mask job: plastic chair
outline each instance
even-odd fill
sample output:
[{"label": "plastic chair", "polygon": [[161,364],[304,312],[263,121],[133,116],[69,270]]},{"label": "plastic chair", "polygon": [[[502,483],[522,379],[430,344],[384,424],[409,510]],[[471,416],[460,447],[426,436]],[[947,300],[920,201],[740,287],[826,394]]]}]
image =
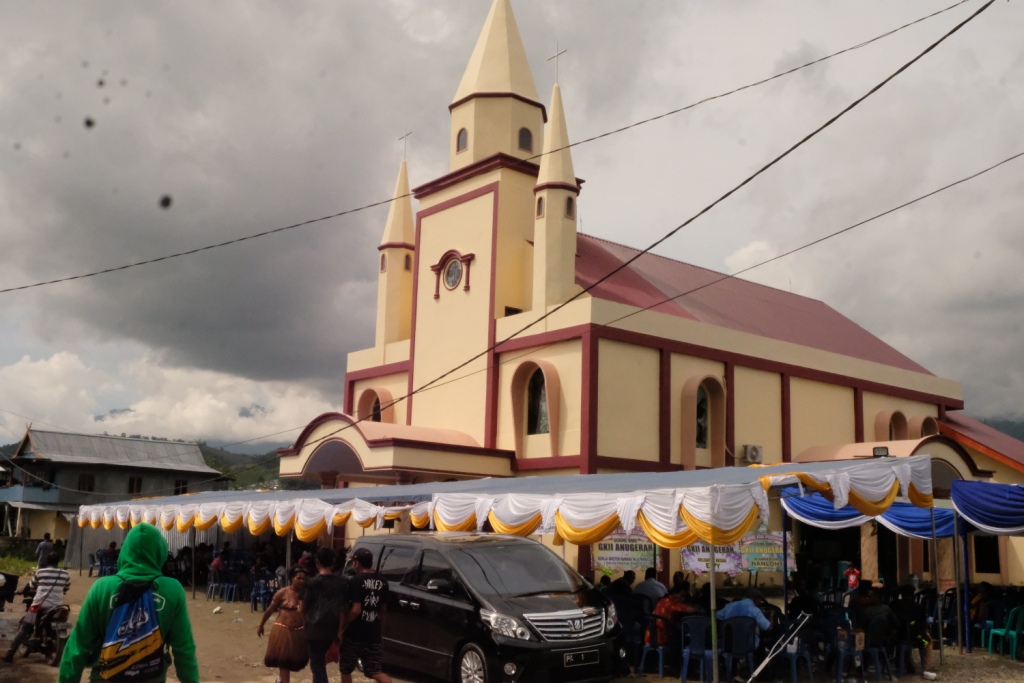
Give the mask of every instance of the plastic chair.
[{"label": "plastic chair", "polygon": [[219,572],[211,567],[208,569],[208,575],[206,597],[208,601],[214,597],[222,597],[221,592],[221,584],[219,580]]},{"label": "plastic chair", "polygon": [[737,659],[746,660],[749,675],[754,671],[754,658],[756,646],[757,623],[752,617],[737,616],[722,620],[722,647],[721,654],[724,659],[726,672],[724,680],[732,680],[734,663]]},{"label": "plastic chair", "polygon": [[862,655],[862,671],[866,680],[866,675],[863,671],[863,663],[870,659],[876,675],[876,681],[881,681],[882,670],[883,664],[888,678],[893,679],[892,669],[887,650],[887,639],[891,621],[887,615],[879,615],[872,619],[867,627],[865,635],[865,645]]},{"label": "plastic chair", "polygon": [[88,576],[92,577],[94,569],[98,572],[100,565],[96,558],[96,555],[93,553],[88,553],[88,561],[89,565],[88,570]]},{"label": "plastic chair", "polygon": [[237,600],[239,587],[237,575],[226,572],[222,572],[223,578],[221,582],[221,600],[227,602],[233,602]]},{"label": "plastic chair", "polygon": [[[1003,626],[999,627],[992,626],[988,631],[988,641],[987,645],[988,653],[992,653],[994,640],[998,637],[1000,641],[1000,654],[1005,654],[1005,648],[1011,632],[1015,635],[1020,628],[1020,620],[1022,615],[1024,615],[1024,607],[1017,606],[1012,609],[1006,619]],[[1016,642],[1014,642],[1012,651],[1015,655],[1016,646]]]},{"label": "plastic chair", "polygon": [[[866,678],[863,651],[855,648],[856,641],[848,618],[839,625],[832,630],[832,643],[829,649],[835,656],[836,670],[836,682],[842,681],[847,659],[851,659],[855,664],[859,659],[862,678]],[[839,629],[843,629],[845,636],[841,637]]]},{"label": "plastic chair", "polygon": [[989,630],[997,626],[1002,627],[1006,616],[1006,604],[1000,600],[992,600],[986,604],[983,613],[982,619],[974,624],[973,628],[981,633],[979,641],[982,647],[987,647]]},{"label": "plastic chair", "polygon": [[701,681],[709,680],[711,658],[713,654],[710,646],[710,631],[711,621],[709,617],[701,616],[683,617],[680,623],[682,634],[682,663],[680,675],[680,681],[685,682],[691,656],[699,662],[699,676]]},{"label": "plastic chair", "polygon": [[904,622],[902,635],[897,645],[896,655],[898,663],[899,677],[905,676],[906,670],[906,663],[908,653],[916,649],[920,652],[921,661],[923,665],[926,648],[924,642],[919,639],[917,635],[921,625],[914,623],[908,623]]},{"label": "plastic chair", "polygon": [[99,564],[99,570],[98,575],[101,577],[115,574],[117,570],[116,565],[116,556],[112,556],[107,550],[101,550],[96,552],[96,558]]},{"label": "plastic chair", "polygon": [[658,624],[659,620],[663,622],[667,631],[669,620],[664,617],[653,614],[646,614],[645,643],[643,647],[637,671],[639,673],[643,673],[646,658],[649,652],[656,652],[658,660],[658,677],[663,679],[664,661],[664,648],[659,641],[659,633]]},{"label": "plastic chair", "polygon": [[[783,653],[790,666],[791,683],[797,683],[798,677],[798,666],[801,660],[805,663],[810,683],[813,683],[813,657],[809,646],[810,640],[798,634],[790,641]],[[781,625],[783,636],[791,633],[791,628],[800,628],[787,621],[783,621]]]}]

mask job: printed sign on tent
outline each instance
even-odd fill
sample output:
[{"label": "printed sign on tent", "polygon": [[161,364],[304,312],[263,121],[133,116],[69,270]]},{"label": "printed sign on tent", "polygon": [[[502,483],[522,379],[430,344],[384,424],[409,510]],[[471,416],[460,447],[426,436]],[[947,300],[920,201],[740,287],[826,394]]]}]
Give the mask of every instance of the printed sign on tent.
[{"label": "printed sign on tent", "polygon": [[[696,542],[682,549],[682,559],[683,571],[691,571],[698,576],[709,572],[711,568],[710,559],[710,545],[704,542]],[[742,558],[738,545],[715,545],[715,558],[716,572],[733,576],[744,570]]]},{"label": "printed sign on tent", "polygon": [[627,534],[621,530],[617,530],[599,542],[593,545],[592,560],[594,570],[607,574],[630,570],[643,570],[652,566],[652,562],[657,560],[657,568],[661,570],[661,552],[656,553],[655,545],[642,533]]},{"label": "printed sign on tent", "polygon": [[[783,537],[781,531],[748,533],[738,543],[743,570],[754,572],[782,572]],[[790,535],[788,544],[787,565],[790,571],[796,571],[796,564]]]}]

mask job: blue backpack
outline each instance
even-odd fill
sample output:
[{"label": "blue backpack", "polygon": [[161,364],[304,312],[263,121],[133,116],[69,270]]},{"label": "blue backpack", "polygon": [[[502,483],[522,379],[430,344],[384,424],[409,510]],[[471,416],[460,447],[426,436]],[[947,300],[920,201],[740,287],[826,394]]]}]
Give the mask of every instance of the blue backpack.
[{"label": "blue backpack", "polygon": [[97,673],[102,679],[116,683],[128,683],[132,681],[145,681],[159,677],[163,670],[164,662],[164,645],[159,623],[153,591],[153,581],[143,582],[123,582],[114,598],[113,611],[107,625],[99,660]]}]

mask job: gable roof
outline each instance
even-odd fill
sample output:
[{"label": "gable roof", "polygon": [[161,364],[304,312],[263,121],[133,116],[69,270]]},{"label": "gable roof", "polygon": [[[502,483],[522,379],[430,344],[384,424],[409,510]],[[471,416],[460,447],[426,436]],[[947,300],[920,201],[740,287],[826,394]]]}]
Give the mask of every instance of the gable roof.
[{"label": "gable roof", "polygon": [[1019,471],[1024,471],[1024,443],[978,420],[974,419],[959,411],[947,411],[944,418],[938,422],[940,433],[947,436],[962,445],[973,449]]},{"label": "gable roof", "polygon": [[18,460],[28,460],[70,464],[115,466],[176,471],[217,476],[220,472],[207,466],[197,444],[191,443],[96,435],[89,435],[39,430],[30,427],[15,456]]},{"label": "gable roof", "polygon": [[[589,292],[593,297],[659,312],[911,371],[931,375],[929,371],[866,330],[822,302],[737,278],[654,254],[647,253],[618,273]],[[640,250],[578,232],[577,241],[576,284],[586,288],[637,254]],[[683,292],[692,292],[665,303],[660,303]]]}]

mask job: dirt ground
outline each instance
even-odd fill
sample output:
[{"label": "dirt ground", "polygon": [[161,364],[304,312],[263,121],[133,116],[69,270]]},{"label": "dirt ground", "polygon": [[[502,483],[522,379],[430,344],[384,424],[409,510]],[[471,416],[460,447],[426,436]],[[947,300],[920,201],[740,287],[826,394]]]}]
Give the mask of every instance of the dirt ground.
[{"label": "dirt ground", "polygon": [[[201,680],[205,682],[240,683],[274,683],[277,671],[264,668],[262,662],[266,641],[255,636],[261,613],[250,611],[249,603],[224,603],[206,600],[204,593],[198,592],[194,601],[189,591],[189,608],[197,649]],[[1024,663],[1010,661],[1008,657],[983,654],[963,655],[947,649],[945,665],[940,668],[940,680],[979,683],[993,683],[1013,680],[1024,681]],[[17,657],[13,666],[0,662],[0,683],[52,683],[56,678],[56,669],[43,663],[37,654],[26,659]],[[5,652],[21,612],[21,605],[7,605],[7,611],[0,613],[0,648]],[[72,573],[72,587],[68,595],[68,602],[72,607],[72,621],[76,618],[83,599],[94,579]],[[437,683],[433,680],[409,672],[390,672],[397,683]],[[307,669],[291,676],[294,683],[311,683],[311,677]],[[619,681],[657,680],[655,673],[643,677],[635,676]],[[329,668],[332,683],[340,682],[340,675],[335,665]],[[678,672],[666,670],[666,680],[678,677]],[[368,681],[356,672],[354,680],[358,682]],[[177,681],[172,667],[167,680]],[[220,614],[212,612],[218,605],[222,608]],[[922,680],[908,675],[905,680]],[[818,674],[818,680],[828,680],[825,676]],[[806,679],[802,666],[801,681]]]}]

